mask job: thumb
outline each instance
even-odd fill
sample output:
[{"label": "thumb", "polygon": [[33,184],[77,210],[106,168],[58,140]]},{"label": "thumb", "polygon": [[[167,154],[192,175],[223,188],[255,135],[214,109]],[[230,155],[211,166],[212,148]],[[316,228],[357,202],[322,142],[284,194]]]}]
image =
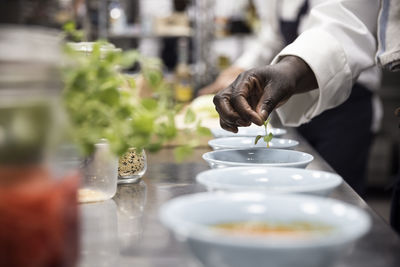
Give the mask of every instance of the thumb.
[{"label": "thumb", "polygon": [[283,90],[270,90],[270,88],[265,88],[264,92],[257,105],[256,110],[256,111],[262,118],[265,121],[275,108],[279,107],[285,103],[289,98],[290,96],[286,95]]},{"label": "thumb", "polygon": [[275,108],[279,102],[279,101],[268,95],[266,94],[268,93],[264,93],[262,97],[259,101],[257,105],[256,111],[261,117],[263,121],[266,121],[268,117],[272,112]]}]

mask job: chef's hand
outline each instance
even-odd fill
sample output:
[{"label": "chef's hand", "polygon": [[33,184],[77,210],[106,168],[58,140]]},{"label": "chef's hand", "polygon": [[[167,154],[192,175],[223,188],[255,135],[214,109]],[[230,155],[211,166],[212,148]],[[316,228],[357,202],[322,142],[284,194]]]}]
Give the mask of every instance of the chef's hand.
[{"label": "chef's hand", "polygon": [[258,125],[262,125],[272,111],[284,103],[294,94],[309,91],[318,87],[318,85],[314,74],[308,65],[300,58],[293,56],[286,56],[281,61],[274,65],[251,69],[240,74],[233,83],[216,94],[213,101],[220,116],[220,124],[223,129],[234,132],[238,131],[237,127],[244,126],[249,126],[252,122]]},{"label": "chef's hand", "polygon": [[238,75],[244,71],[245,70],[241,68],[236,66],[232,66],[226,69],[227,70],[222,71],[215,81],[211,84],[199,90],[198,95],[214,94],[229,86],[236,78]]}]

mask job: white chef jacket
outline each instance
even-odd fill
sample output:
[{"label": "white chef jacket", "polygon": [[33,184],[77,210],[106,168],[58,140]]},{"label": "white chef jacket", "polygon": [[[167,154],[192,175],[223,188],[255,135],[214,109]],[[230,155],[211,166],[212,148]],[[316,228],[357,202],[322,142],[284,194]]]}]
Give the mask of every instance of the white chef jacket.
[{"label": "white chef jacket", "polygon": [[[279,29],[279,19],[291,20],[296,17],[305,0],[257,0],[258,9],[262,11],[260,15],[262,22],[262,29],[256,42],[234,63],[238,66],[247,69],[261,65],[272,60],[272,64],[277,63],[283,56],[292,55],[302,58],[310,67],[315,75],[319,89],[292,96],[286,104],[277,109],[277,113],[283,123],[288,126],[297,126],[307,122],[324,111],[342,104],[350,95],[353,84],[356,82],[373,91],[379,88],[381,75],[379,69],[375,66],[374,57],[377,48],[376,39],[376,25],[379,8],[379,1],[375,0],[309,0],[309,11],[300,21],[298,31],[299,36],[294,42],[283,48],[284,42]],[[374,99],[374,117],[373,130],[377,129],[382,114],[379,99]]]}]

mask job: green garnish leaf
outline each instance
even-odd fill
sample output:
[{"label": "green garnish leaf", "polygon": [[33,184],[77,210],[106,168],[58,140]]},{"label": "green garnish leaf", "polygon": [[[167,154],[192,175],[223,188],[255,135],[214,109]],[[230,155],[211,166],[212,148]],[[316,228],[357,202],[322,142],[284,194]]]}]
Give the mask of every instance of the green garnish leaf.
[{"label": "green garnish leaf", "polygon": [[267,134],[269,135],[264,136],[264,140],[267,144],[269,142],[273,139],[273,134],[271,133]]},{"label": "green garnish leaf", "polygon": [[273,134],[272,133],[268,133],[267,128],[270,121],[270,117],[269,116],[265,122],[264,121],[265,133],[267,133],[263,136],[261,135],[257,135],[255,139],[255,144],[254,142],[255,146],[262,137],[265,142],[266,142],[267,146],[268,147],[269,147],[269,143],[272,139],[273,138]]},{"label": "green garnish leaf", "polygon": [[264,136],[264,140],[266,143],[268,148],[269,148],[269,144],[273,137],[273,134],[271,133],[267,134],[269,135]]},{"label": "green garnish leaf", "polygon": [[255,143],[255,146],[262,137],[261,135],[257,135],[255,139],[254,145]]}]

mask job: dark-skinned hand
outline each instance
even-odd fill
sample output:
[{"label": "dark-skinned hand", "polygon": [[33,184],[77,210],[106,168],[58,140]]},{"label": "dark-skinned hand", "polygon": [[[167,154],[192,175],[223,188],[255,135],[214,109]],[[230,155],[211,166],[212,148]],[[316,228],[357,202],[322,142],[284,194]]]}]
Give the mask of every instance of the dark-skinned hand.
[{"label": "dark-skinned hand", "polygon": [[262,125],[274,109],[287,101],[292,95],[309,91],[318,87],[314,74],[308,65],[300,58],[293,56],[286,56],[276,64],[253,69],[241,73],[232,84],[215,95],[214,102],[216,109],[220,116],[220,124],[223,129],[237,133],[240,126],[249,126],[252,122],[258,125]]}]

